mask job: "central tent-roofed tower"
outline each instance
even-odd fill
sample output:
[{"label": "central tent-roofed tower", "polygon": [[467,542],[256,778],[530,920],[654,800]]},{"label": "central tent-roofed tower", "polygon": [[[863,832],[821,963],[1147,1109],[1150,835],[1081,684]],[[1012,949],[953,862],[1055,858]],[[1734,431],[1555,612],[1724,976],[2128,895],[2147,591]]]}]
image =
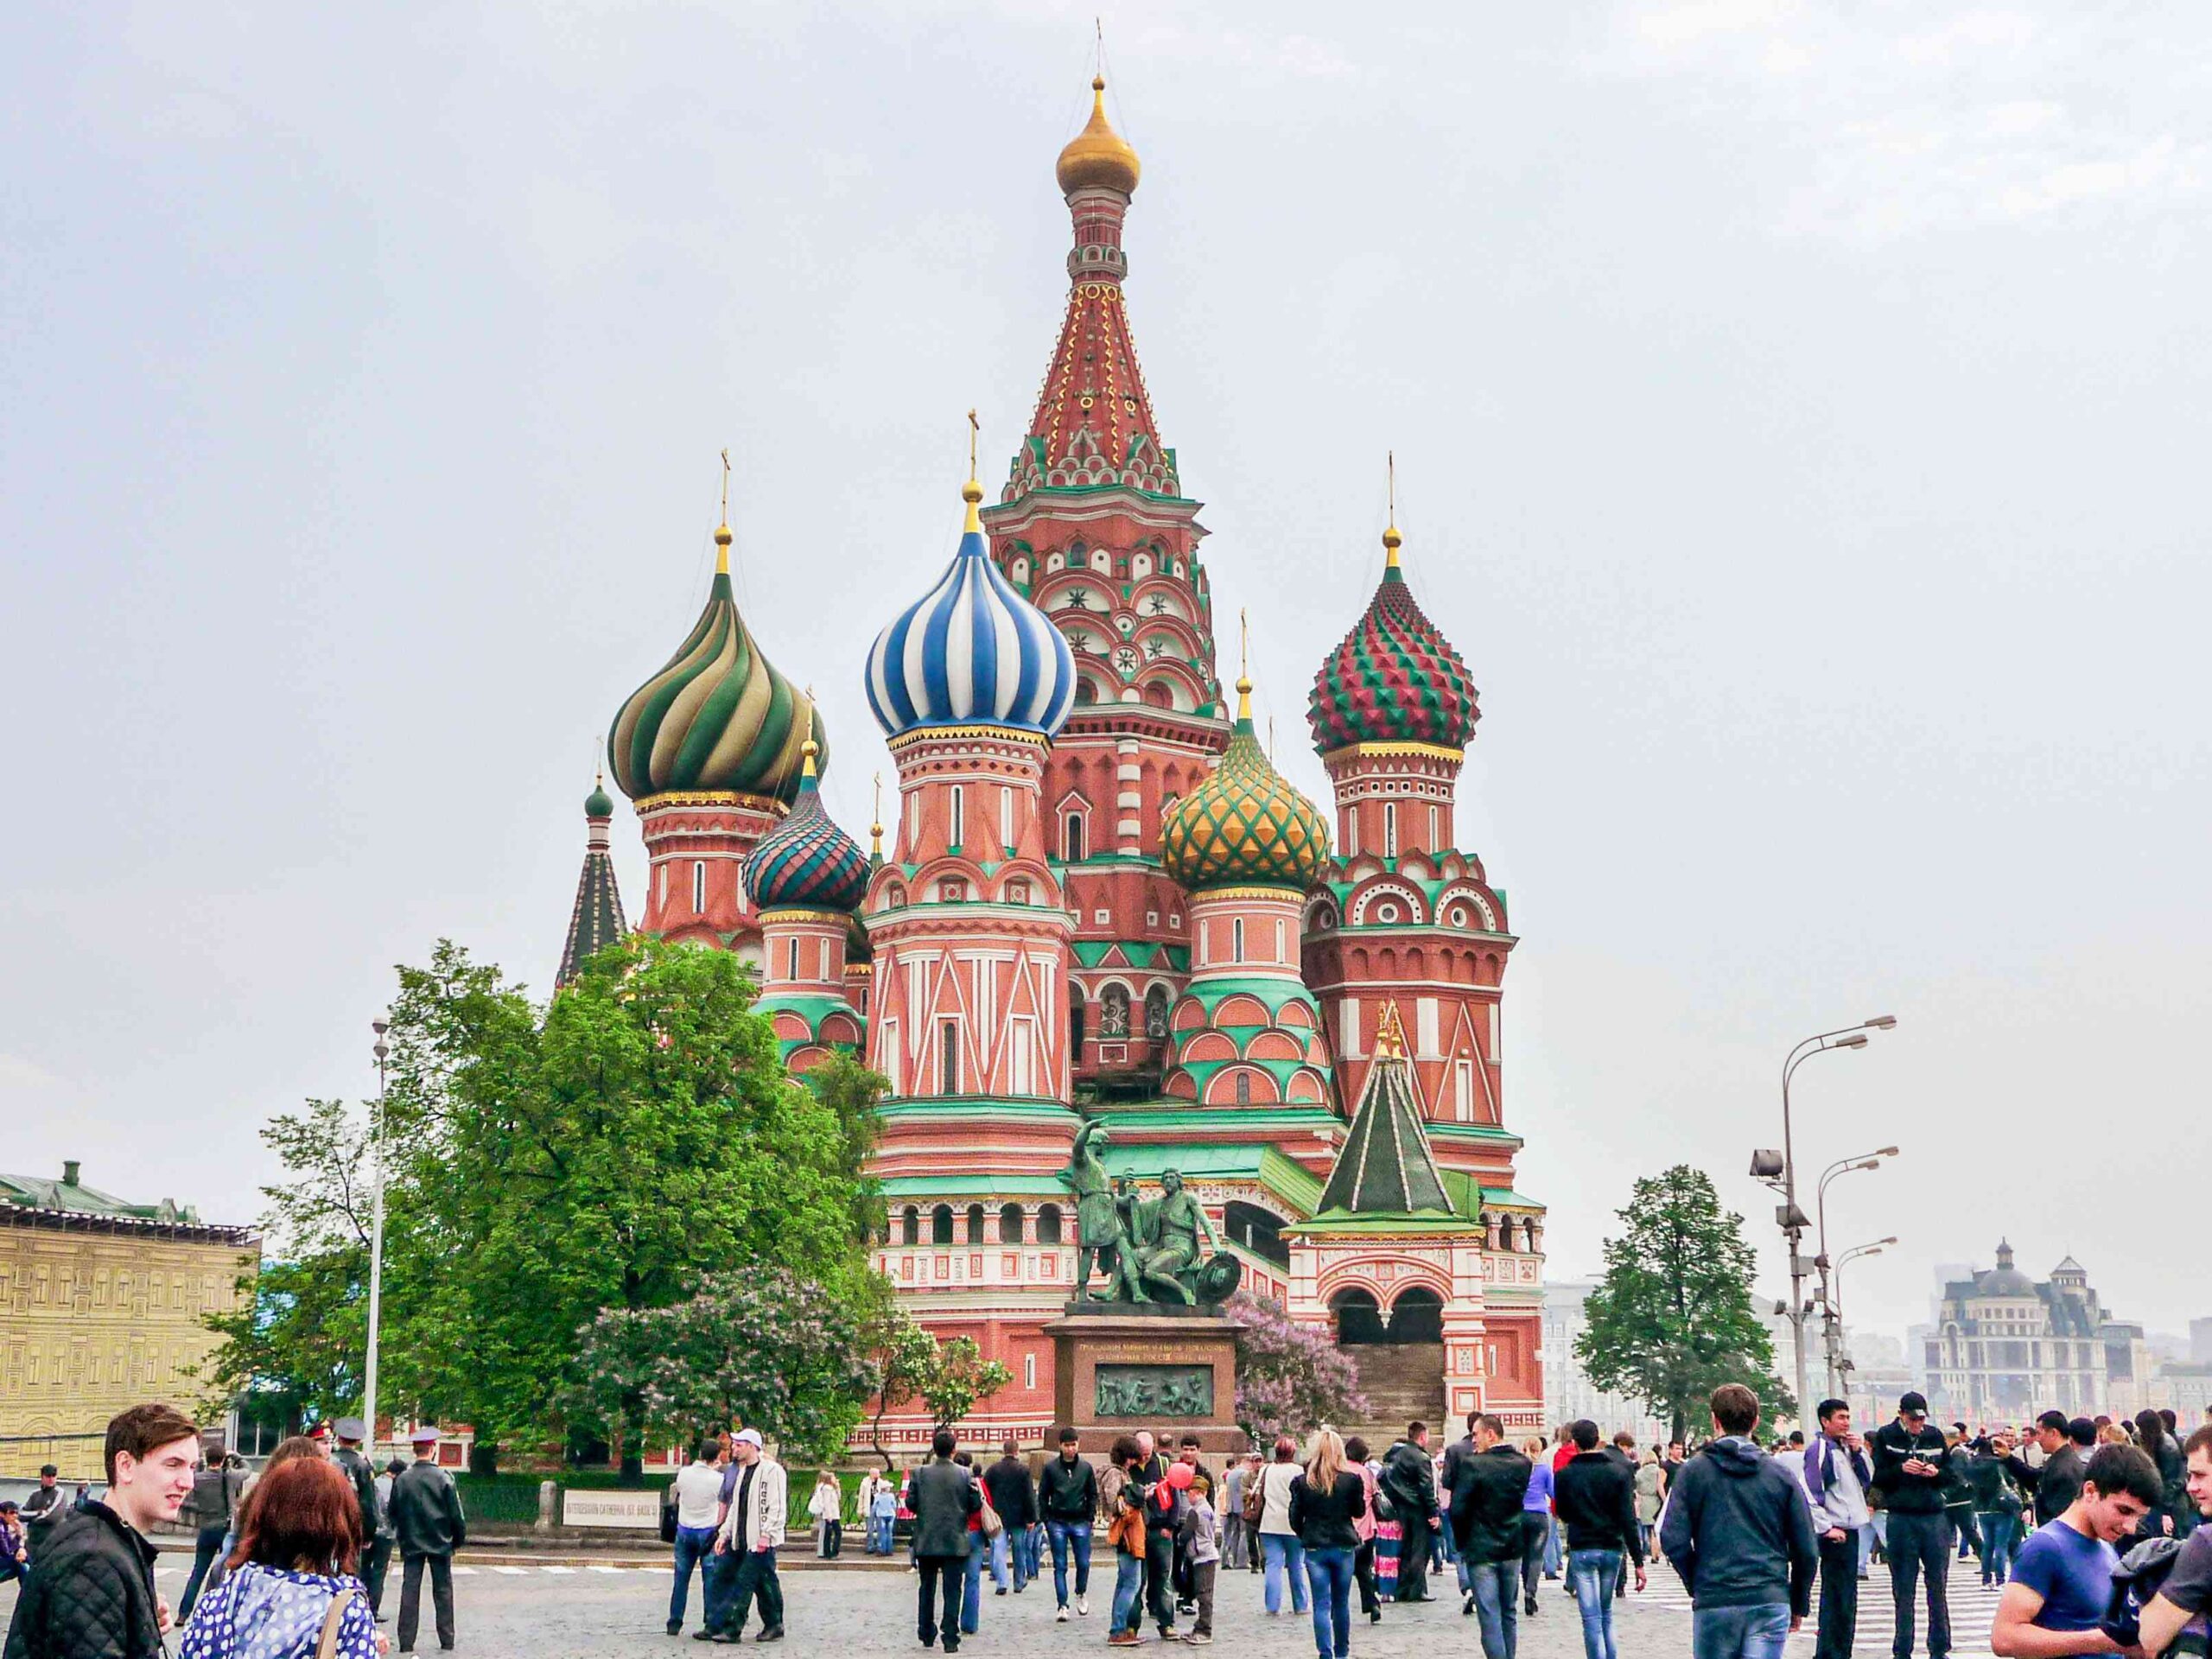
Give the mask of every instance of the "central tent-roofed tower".
[{"label": "central tent-roofed tower", "polygon": [[982,513],[997,567],[1062,632],[1073,656],[1074,706],[1046,760],[1042,788],[1046,828],[1073,926],[1069,1058],[1077,1089],[1108,1098],[1142,1097],[1158,1090],[1170,1060],[1166,1011],[1187,983],[1192,938],[1181,892],[1161,871],[1161,827],[1173,806],[1203,782],[1230,737],[1216,671],[1211,591],[1198,555],[1199,504],[1183,495],[1174,451],[1163,443],[1138,362],[1125,302],[1123,227],[1141,169],[1135,154],[1105,118],[1103,79],[1094,79],[1090,122],[1060,153],[1055,174],[1072,219],[1068,303],[1038,403],[997,503]]}]

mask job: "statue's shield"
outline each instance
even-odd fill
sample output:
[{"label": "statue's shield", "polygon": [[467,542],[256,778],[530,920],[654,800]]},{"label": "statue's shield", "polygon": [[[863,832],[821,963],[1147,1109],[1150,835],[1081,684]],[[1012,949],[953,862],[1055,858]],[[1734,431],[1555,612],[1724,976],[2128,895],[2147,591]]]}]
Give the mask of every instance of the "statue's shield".
[{"label": "statue's shield", "polygon": [[1232,1255],[1222,1251],[1211,1256],[1198,1271],[1196,1297],[1201,1303],[1214,1304],[1226,1300],[1237,1288],[1242,1278],[1242,1262]]}]

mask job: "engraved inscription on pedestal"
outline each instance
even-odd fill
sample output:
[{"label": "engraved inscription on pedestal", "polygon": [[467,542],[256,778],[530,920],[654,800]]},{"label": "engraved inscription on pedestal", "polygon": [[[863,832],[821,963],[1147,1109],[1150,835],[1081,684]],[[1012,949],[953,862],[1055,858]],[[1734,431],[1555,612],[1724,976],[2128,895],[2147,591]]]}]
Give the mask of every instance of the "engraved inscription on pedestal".
[{"label": "engraved inscription on pedestal", "polygon": [[1096,1367],[1095,1412],[1099,1419],[1128,1418],[1210,1419],[1213,1411],[1213,1370],[1208,1365],[1127,1364],[1106,1363]]}]

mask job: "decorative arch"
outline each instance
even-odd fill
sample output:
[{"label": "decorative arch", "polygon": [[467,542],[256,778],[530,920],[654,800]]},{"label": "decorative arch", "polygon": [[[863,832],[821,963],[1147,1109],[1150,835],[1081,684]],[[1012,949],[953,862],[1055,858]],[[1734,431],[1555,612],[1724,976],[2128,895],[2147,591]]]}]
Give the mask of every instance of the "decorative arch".
[{"label": "decorative arch", "polygon": [[1386,1325],[1378,1300],[1372,1290],[1361,1284],[1346,1284],[1325,1299],[1335,1329],[1335,1339],[1340,1346],[1379,1345],[1386,1340]]},{"label": "decorative arch", "polygon": [[1419,889],[1406,882],[1387,878],[1375,882],[1353,895],[1347,909],[1353,926],[1422,925],[1427,919],[1424,902]]}]

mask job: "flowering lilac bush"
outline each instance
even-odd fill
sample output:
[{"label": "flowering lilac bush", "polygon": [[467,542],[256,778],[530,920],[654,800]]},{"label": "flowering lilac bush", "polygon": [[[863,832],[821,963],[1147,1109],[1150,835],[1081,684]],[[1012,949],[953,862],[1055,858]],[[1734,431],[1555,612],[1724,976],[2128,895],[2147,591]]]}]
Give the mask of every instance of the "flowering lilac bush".
[{"label": "flowering lilac bush", "polygon": [[1327,1326],[1294,1323],[1280,1304],[1241,1291],[1223,1306],[1223,1313],[1236,1327],[1238,1364],[1236,1409],[1237,1424],[1257,1445],[1270,1442],[1283,1433],[1300,1438],[1323,1423],[1339,1424],[1363,1417],[1370,1407],[1360,1390],[1357,1369],[1334,1344]]},{"label": "flowering lilac bush", "polygon": [[691,1299],[661,1309],[605,1309],[578,1333],[577,1383],[565,1402],[581,1420],[600,1422],[622,1436],[681,1445],[734,1424],[756,1427],[777,1440],[787,1457],[838,1455],[878,1382],[859,1313],[817,1282],[772,1264],[760,1262],[741,1274],[709,1277]]}]

